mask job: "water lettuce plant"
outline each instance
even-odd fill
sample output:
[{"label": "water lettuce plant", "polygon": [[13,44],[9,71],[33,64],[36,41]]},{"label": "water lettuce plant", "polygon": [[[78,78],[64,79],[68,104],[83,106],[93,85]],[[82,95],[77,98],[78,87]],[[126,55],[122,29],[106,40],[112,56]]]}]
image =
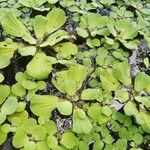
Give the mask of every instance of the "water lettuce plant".
[{"label": "water lettuce plant", "polygon": [[0,2],[0,149],[39,150],[140,150],[149,149],[150,135],[150,62],[149,58],[150,44],[150,32],[149,28],[150,20],[149,12],[150,0],[126,0],[122,1],[118,0],[80,0],[76,1],[72,0],[11,0]]}]

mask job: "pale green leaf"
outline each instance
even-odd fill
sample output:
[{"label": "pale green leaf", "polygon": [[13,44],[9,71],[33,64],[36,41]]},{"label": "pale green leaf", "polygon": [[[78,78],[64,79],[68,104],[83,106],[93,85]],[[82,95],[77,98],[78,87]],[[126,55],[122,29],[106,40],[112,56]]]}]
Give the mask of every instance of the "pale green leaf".
[{"label": "pale green leaf", "polygon": [[42,117],[50,116],[51,112],[52,111],[56,108],[59,100],[59,98],[55,96],[47,95],[35,95],[31,100],[30,108],[33,113],[38,116],[44,116]]},{"label": "pale green leaf", "polygon": [[6,67],[10,64],[10,60],[13,56],[15,50],[17,50],[18,46],[18,44],[14,42],[7,44],[9,43],[4,42],[0,42],[0,69],[2,69]]},{"label": "pale green leaf", "polygon": [[62,137],[61,141],[59,142],[62,144],[68,149],[73,149],[76,145],[78,140],[76,136],[71,132],[67,132],[63,134]]},{"label": "pale green leaf", "polygon": [[54,8],[47,14],[46,18],[47,18],[46,30],[48,34],[49,32],[49,34],[57,30],[63,25],[64,25],[64,24],[66,21],[65,13],[62,9],[58,8]]},{"label": "pale green leaf", "polygon": [[56,137],[51,135],[47,137],[47,144],[50,149],[56,149],[58,144],[58,141]]},{"label": "pale green leaf", "polygon": [[17,19],[15,15],[11,13],[7,13],[3,19],[1,23],[3,28],[6,33],[11,35],[14,36],[23,38],[23,39],[31,44],[35,44],[36,42],[35,40],[31,35],[27,29],[22,23],[22,22]]},{"label": "pale green leaf", "polygon": [[0,85],[1,92],[0,93],[0,105],[3,103],[10,93],[10,87],[7,85]]},{"label": "pale green leaf", "polygon": [[34,56],[36,52],[36,47],[34,46],[27,46],[25,47],[21,47],[18,49],[18,53],[19,51],[20,55],[25,56],[30,56],[28,55]]},{"label": "pale green leaf", "polygon": [[62,101],[64,102],[60,102],[57,107],[58,111],[63,115],[71,115],[72,113],[72,103],[68,101]]},{"label": "pale green leaf", "polygon": [[84,134],[90,133],[90,132],[92,129],[92,125],[85,113],[82,109],[76,108],[75,110],[74,108],[73,117],[73,131],[79,134],[86,133]]},{"label": "pale green leaf", "polygon": [[[47,60],[47,58],[46,54],[42,52],[43,53],[36,53],[36,54],[30,62],[28,63],[27,68],[27,72],[30,76],[39,80],[44,79],[46,79],[50,73],[52,69],[51,63]],[[40,70],[39,68],[40,65]]]},{"label": "pale green leaf", "polygon": [[18,100],[14,97],[8,97],[8,98],[2,106],[1,108],[1,112],[6,114],[7,115],[13,114],[16,110],[18,104]]},{"label": "pale green leaf", "polygon": [[71,55],[75,55],[77,53],[78,49],[76,45],[70,42],[64,42],[66,43],[61,43],[56,45],[53,47],[54,49],[57,53],[56,57],[59,59],[66,59],[71,57]]}]

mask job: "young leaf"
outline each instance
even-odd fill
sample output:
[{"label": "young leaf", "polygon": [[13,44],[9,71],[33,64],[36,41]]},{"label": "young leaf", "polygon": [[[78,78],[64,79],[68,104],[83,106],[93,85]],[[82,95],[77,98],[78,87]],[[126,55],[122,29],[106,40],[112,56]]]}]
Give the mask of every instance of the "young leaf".
[{"label": "young leaf", "polygon": [[31,44],[36,44],[36,43],[35,39],[34,39],[26,28],[22,23],[22,22],[17,19],[15,15],[11,13],[7,13],[3,19],[1,23],[3,28],[6,33],[11,35],[14,36],[23,38],[23,39]]},{"label": "young leaf", "polygon": [[64,102],[60,102],[57,107],[58,111],[63,115],[71,115],[72,113],[72,103],[68,101],[62,101]]}]

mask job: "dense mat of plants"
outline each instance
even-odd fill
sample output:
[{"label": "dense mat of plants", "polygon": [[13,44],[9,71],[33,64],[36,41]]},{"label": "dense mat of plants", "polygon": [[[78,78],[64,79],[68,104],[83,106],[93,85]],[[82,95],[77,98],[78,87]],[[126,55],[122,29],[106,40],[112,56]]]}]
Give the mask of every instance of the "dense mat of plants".
[{"label": "dense mat of plants", "polygon": [[0,3],[0,146],[1,150],[7,149],[12,150],[18,149],[23,150],[69,150],[67,149],[80,150],[146,150],[150,149],[150,56],[150,0],[1,0]]}]

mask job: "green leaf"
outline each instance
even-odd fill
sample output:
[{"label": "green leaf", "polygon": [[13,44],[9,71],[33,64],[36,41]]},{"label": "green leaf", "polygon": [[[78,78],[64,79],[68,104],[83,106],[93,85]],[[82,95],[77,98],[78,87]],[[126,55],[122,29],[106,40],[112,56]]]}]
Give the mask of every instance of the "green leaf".
[{"label": "green leaf", "polygon": [[36,47],[34,46],[27,46],[25,47],[21,47],[18,49],[18,53],[19,51],[20,55],[25,56],[30,56],[28,55],[34,56],[36,52]]},{"label": "green leaf", "polygon": [[30,132],[33,137],[36,141],[43,140],[46,136],[46,130],[43,126],[39,125],[37,125],[33,127],[30,129]]},{"label": "green leaf", "polygon": [[62,144],[68,149],[72,149],[77,145],[78,139],[72,132],[67,132],[63,134],[62,137],[61,141],[59,142]]},{"label": "green leaf", "polygon": [[[3,133],[0,128],[0,145],[1,145],[6,141],[7,137],[7,133]],[[1,129],[1,125],[0,127]]]},{"label": "green leaf", "polygon": [[138,111],[136,107],[136,104],[134,102],[130,101],[127,103],[126,104],[124,107],[125,114],[129,116],[134,115],[135,115],[139,112]]},{"label": "green leaf", "polygon": [[23,88],[28,90],[32,90],[36,88],[37,87],[35,82],[33,81],[28,80],[24,80],[21,85],[22,85]]},{"label": "green leaf", "polygon": [[123,62],[115,63],[113,66],[113,72],[116,78],[125,85],[127,86],[131,85],[130,69],[130,68],[127,61],[125,61]]},{"label": "green leaf", "polygon": [[47,145],[46,141],[42,141],[44,140],[40,141],[36,143],[36,150],[49,150],[49,149]]},{"label": "green leaf", "polygon": [[6,114],[2,112],[0,112],[0,126],[6,119]]},{"label": "green leaf", "polygon": [[49,36],[48,37],[40,46],[40,47],[53,46],[57,43],[63,40],[64,39],[69,39],[69,37],[68,33],[64,30],[59,30],[53,33]]},{"label": "green leaf", "polygon": [[0,90],[1,88],[0,97],[0,105],[3,103],[10,93],[10,87],[7,85],[1,85],[0,83]]},{"label": "green leaf", "polygon": [[93,104],[88,108],[88,114],[94,121],[98,121],[100,117],[99,117],[101,113],[101,106],[97,103]]},{"label": "green leaf", "polygon": [[24,150],[35,150],[36,146],[35,142],[30,141],[28,142],[24,145]]},{"label": "green leaf", "polygon": [[122,103],[128,100],[129,98],[129,93],[123,89],[118,89],[115,91],[115,95],[116,99],[117,99]]},{"label": "green leaf", "polygon": [[55,79],[52,79],[52,82],[56,88],[60,91],[64,93],[67,93],[69,95],[75,95],[76,91],[82,86],[82,82],[85,80],[87,73],[87,68],[81,65],[74,65],[76,66],[71,66],[69,69],[69,70],[57,72],[55,76]]},{"label": "green leaf", "polygon": [[51,135],[47,137],[47,144],[50,149],[56,149],[58,145],[58,142],[56,137]]},{"label": "green leaf", "polygon": [[17,50],[18,46],[18,44],[14,42],[7,44],[9,43],[4,42],[0,42],[0,69],[2,69],[6,67],[10,64],[10,60],[13,56],[15,50]]},{"label": "green leaf", "polygon": [[89,36],[88,32],[84,29],[77,27],[76,30],[78,35],[84,38],[87,38]]},{"label": "green leaf", "polygon": [[39,15],[35,17],[33,21],[33,25],[36,37],[39,39],[42,39],[44,36],[46,32],[46,28],[47,22],[48,19],[46,17]]},{"label": "green leaf", "polygon": [[107,116],[109,116],[113,113],[112,112],[111,108],[107,106],[103,106],[102,109],[102,113]]},{"label": "green leaf", "polygon": [[113,70],[111,69],[107,69],[103,75],[100,75],[100,77],[102,84],[103,89],[107,90],[108,91],[114,91],[118,88],[120,84],[119,83],[115,77],[113,73]]},{"label": "green leaf", "polygon": [[51,120],[48,121],[43,124],[43,125],[45,128],[48,135],[53,135],[57,133],[57,128],[55,122]]},{"label": "green leaf", "polygon": [[13,114],[16,110],[18,104],[18,100],[14,97],[8,97],[8,98],[2,106],[1,108],[1,112],[6,114],[7,115]]},{"label": "green leaf", "polygon": [[16,107],[16,112],[21,112],[25,110],[26,104],[25,102],[19,102],[17,108]]},{"label": "green leaf", "polygon": [[28,119],[28,115],[27,111],[23,111],[21,112],[16,112],[13,114],[7,117],[7,119],[10,121],[8,122],[12,122],[10,123],[15,125],[16,126],[17,126],[21,125],[24,121]]},{"label": "green leaf", "polygon": [[2,73],[0,73],[0,83],[4,81],[5,78],[4,77]]},{"label": "green leaf", "polygon": [[75,55],[77,53],[78,49],[76,45],[70,42],[64,42],[66,43],[61,43],[54,46],[53,48],[57,53],[56,57],[59,59],[62,59],[69,58],[72,56],[70,55]]},{"label": "green leaf", "polygon": [[58,111],[63,115],[71,115],[72,113],[72,103],[68,101],[62,101],[64,102],[60,102],[57,107]]},{"label": "green leaf", "polygon": [[90,132],[92,129],[92,125],[85,113],[82,109],[76,108],[75,110],[74,108],[73,117],[73,131],[79,134],[86,133],[84,134],[90,133]]},{"label": "green leaf", "polygon": [[84,100],[98,100],[100,97],[101,99],[102,91],[101,89],[92,89],[88,88],[90,89],[86,89],[82,91],[81,95],[81,99]]},{"label": "green leaf", "polygon": [[136,91],[140,91],[144,90],[148,92],[150,92],[150,76],[144,73],[145,72],[141,72],[137,74],[135,78],[134,84],[134,88]]},{"label": "green leaf", "polygon": [[144,97],[140,96],[136,96],[135,99],[137,102],[142,103],[145,107],[150,108],[150,96],[146,96]]},{"label": "green leaf", "polygon": [[55,96],[47,95],[35,95],[31,100],[30,108],[33,113],[38,116],[42,116],[45,117],[50,116],[51,112],[52,111],[56,108],[59,100],[59,98]]},{"label": "green leaf", "polygon": [[115,147],[116,145],[116,150],[121,150],[119,149],[123,150],[126,150],[127,146],[127,140],[123,139],[118,139],[120,140],[117,140],[116,144]]},{"label": "green leaf", "polygon": [[22,22],[17,19],[15,15],[14,17],[14,14],[10,13],[7,13],[3,19],[1,23],[3,28],[6,33],[16,37],[20,37],[23,38],[23,39],[31,44],[36,44],[36,43],[35,39],[34,39],[26,28],[22,23]]},{"label": "green leaf", "polygon": [[17,130],[14,136],[13,137],[12,143],[15,148],[21,148],[25,146],[25,145],[29,140],[25,131],[25,127],[24,126],[20,126]]},{"label": "green leaf", "polygon": [[22,97],[26,95],[26,91],[19,83],[15,83],[17,84],[12,85],[11,90],[12,93],[17,96]]},{"label": "green leaf", "polygon": [[140,110],[138,114],[135,114],[136,120],[138,123],[139,124],[141,125],[143,129],[146,133],[150,133],[150,113],[145,110],[141,109]]},{"label": "green leaf", "polygon": [[47,33],[49,33],[49,34],[57,30],[62,26],[63,26],[66,21],[65,12],[61,9],[57,8],[53,8],[47,15],[46,17],[47,19],[47,23],[45,28],[46,28]]},{"label": "green leaf", "polygon": [[141,144],[143,141],[143,137],[140,133],[136,133],[133,135],[133,139],[136,144]]},{"label": "green leaf", "polygon": [[[51,63],[47,60],[47,58],[46,54],[42,52],[43,53],[36,53],[36,54],[30,62],[28,63],[27,68],[27,73],[32,77],[39,80],[46,79],[50,73],[52,69]],[[38,70],[39,66],[41,66],[40,70],[39,68]]]},{"label": "green leaf", "polygon": [[138,32],[138,31],[135,25],[131,22],[130,22],[126,19],[120,19],[122,20],[117,20],[115,26],[116,29],[118,33],[120,33],[119,37],[120,35],[124,40],[131,39],[132,39],[137,36]]},{"label": "green leaf", "polygon": [[104,146],[104,143],[100,140],[98,141],[96,141],[93,146],[94,148],[94,150],[102,150]]}]

